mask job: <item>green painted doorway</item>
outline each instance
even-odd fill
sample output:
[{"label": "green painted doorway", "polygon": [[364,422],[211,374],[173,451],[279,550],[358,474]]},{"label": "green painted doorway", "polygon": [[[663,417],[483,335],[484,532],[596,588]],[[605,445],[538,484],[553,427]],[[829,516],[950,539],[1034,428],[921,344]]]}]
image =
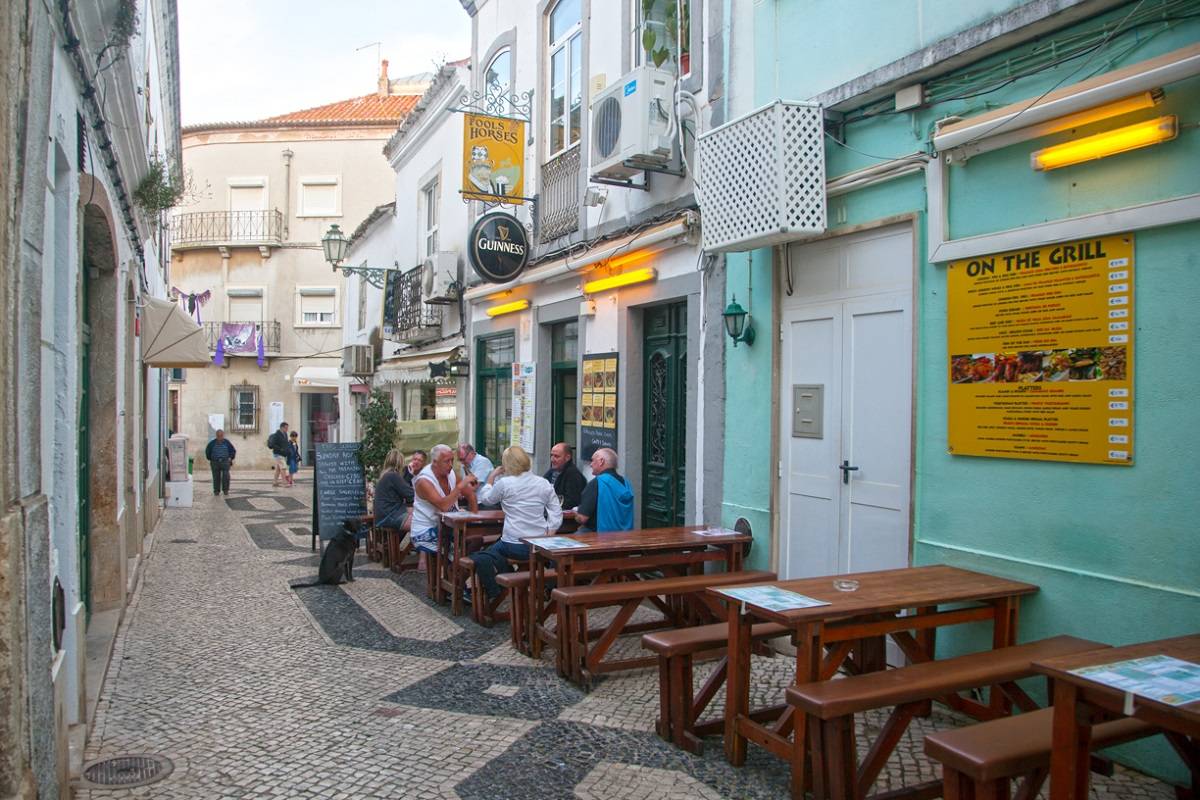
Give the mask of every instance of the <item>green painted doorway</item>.
[{"label": "green painted doorway", "polygon": [[642,527],[651,528],[685,525],[687,357],[687,303],[682,301],[648,309],[644,312],[643,351],[644,355],[642,485]]},{"label": "green painted doorway", "polygon": [[475,448],[498,464],[502,451],[510,444],[510,429],[512,410],[512,364],[515,359],[515,334],[511,331],[501,334],[477,339],[476,381],[477,387],[476,403]]}]

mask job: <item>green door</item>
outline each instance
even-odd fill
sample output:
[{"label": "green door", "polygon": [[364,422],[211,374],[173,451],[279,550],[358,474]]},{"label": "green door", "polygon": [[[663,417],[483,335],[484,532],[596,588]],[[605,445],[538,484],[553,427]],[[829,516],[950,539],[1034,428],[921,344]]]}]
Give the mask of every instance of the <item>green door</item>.
[{"label": "green door", "polygon": [[644,391],[642,483],[642,527],[647,528],[685,525],[686,450],[686,373],[687,315],[685,301],[647,309],[644,318]]},{"label": "green door", "polygon": [[552,363],[551,384],[552,389],[551,446],[564,441],[573,448],[578,447],[578,375],[577,370],[578,348],[578,322],[574,320],[553,325],[551,329],[551,359]]},{"label": "green door", "polygon": [[515,337],[512,331],[501,334],[477,339],[477,382],[475,439],[473,444],[477,451],[487,456],[495,463],[499,463],[501,452],[509,446],[510,438],[512,383],[512,364],[515,359]]},{"label": "green door", "polygon": [[91,607],[90,584],[90,435],[89,427],[90,411],[90,324],[88,270],[86,266],[82,271],[80,356],[79,379],[80,386],[78,428],[78,463],[77,468],[78,490],[78,535],[80,596],[85,608],[86,619],[90,621]]}]

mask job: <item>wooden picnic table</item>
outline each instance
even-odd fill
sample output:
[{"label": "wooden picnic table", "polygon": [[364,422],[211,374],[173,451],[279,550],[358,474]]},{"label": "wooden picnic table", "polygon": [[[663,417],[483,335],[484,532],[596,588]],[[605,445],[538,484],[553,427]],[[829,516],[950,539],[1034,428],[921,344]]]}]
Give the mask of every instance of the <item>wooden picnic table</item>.
[{"label": "wooden picnic table", "polygon": [[[1019,598],[1038,591],[1036,586],[963,569],[937,565],[764,583],[829,603],[824,606],[778,611],[730,599],[718,589],[708,590],[726,602],[729,623],[727,695],[725,710],[725,745],[727,760],[736,767],[744,764],[747,739],[792,763],[793,785],[805,785],[806,758],[793,752],[804,747],[803,733],[797,740],[799,748],[788,738],[795,730],[805,731],[805,719],[795,719],[795,707],[785,704],[762,710],[749,710],[751,630],[757,620],[779,623],[790,629],[797,649],[795,684],[831,679],[856,647],[862,670],[886,669],[882,639],[888,635],[913,663],[933,660],[936,627],[979,621],[993,622],[993,649],[1009,646],[1016,642]],[[975,715],[988,711],[977,703],[957,697],[958,709]],[[855,591],[840,591],[834,587],[834,580],[858,580]],[[999,709],[1008,702],[1001,692],[992,691],[991,704]]]},{"label": "wooden picnic table", "polygon": [[1173,705],[1136,694],[1128,697],[1125,691],[1076,673],[1078,669],[1161,655],[1200,665],[1200,634],[1107,649],[1035,662],[1034,669],[1053,679],[1054,693],[1053,738],[1050,771],[1050,800],[1088,800],[1090,745],[1093,726],[1112,718],[1132,717],[1159,727],[1191,772],[1193,790],[1200,785],[1200,701],[1179,705]]},{"label": "wooden picnic table", "polygon": [[[462,596],[465,585],[465,578],[458,559],[469,554],[470,542],[501,535],[505,516],[502,510],[492,510],[443,512],[440,516],[442,529],[449,531],[448,539],[450,546],[441,559],[441,571],[437,584],[438,590],[436,600],[440,602],[445,593],[449,593],[452,614],[457,615],[462,613]],[[571,532],[578,528],[574,510],[563,510],[563,523],[558,532]],[[443,549],[443,538],[439,530],[438,548]]]},{"label": "wooden picnic table", "polygon": [[709,526],[681,526],[664,528],[601,532],[580,532],[567,537],[579,543],[578,547],[552,549],[540,544],[538,538],[527,539],[530,545],[529,622],[526,628],[529,638],[529,652],[535,658],[539,658],[543,642],[556,647],[556,661],[560,674],[566,675],[570,662],[564,640],[543,624],[555,611],[553,601],[548,601],[545,595],[547,562],[553,562],[557,587],[575,586],[579,572],[586,572],[594,583],[604,583],[619,575],[654,570],[685,574],[709,561],[722,561],[729,572],[740,571],[745,547],[753,537],[734,531],[724,531],[719,535],[707,535],[700,532],[712,530]]}]

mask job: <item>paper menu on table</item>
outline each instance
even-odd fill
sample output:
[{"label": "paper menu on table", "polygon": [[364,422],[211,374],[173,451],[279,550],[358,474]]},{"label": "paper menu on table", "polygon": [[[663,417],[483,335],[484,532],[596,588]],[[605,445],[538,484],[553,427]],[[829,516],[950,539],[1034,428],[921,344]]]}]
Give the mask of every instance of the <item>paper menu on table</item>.
[{"label": "paper menu on table", "polygon": [[1071,670],[1071,672],[1089,680],[1170,705],[1184,705],[1200,701],[1200,665],[1163,655],[1158,655]]},{"label": "paper menu on table", "polygon": [[587,546],[583,543],[566,537],[556,536],[550,537],[540,537],[531,541],[540,547],[547,549],[567,549]]},{"label": "paper menu on table", "polygon": [[710,537],[729,536],[739,535],[739,531],[719,528],[707,528],[707,529],[695,531],[697,535]]},{"label": "paper menu on table", "polygon": [[715,590],[733,599],[770,611],[783,611],[829,605],[828,602],[820,600],[773,586],[751,586],[745,587],[722,588]]}]

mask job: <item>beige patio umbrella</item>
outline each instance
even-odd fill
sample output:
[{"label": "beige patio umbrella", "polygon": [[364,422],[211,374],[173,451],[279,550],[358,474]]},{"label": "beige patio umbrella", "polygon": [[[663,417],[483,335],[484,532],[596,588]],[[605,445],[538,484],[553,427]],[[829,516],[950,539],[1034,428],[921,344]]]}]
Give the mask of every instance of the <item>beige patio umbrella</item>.
[{"label": "beige patio umbrella", "polygon": [[191,368],[206,367],[212,362],[203,328],[189,317],[178,304],[167,300],[149,297],[143,310],[142,359],[145,365],[162,368]]}]

